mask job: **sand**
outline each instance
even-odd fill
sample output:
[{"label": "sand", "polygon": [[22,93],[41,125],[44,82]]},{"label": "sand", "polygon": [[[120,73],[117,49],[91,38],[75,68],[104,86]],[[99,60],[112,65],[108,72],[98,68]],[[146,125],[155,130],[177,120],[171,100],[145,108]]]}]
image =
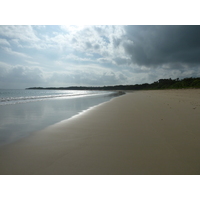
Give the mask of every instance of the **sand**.
[{"label": "sand", "polygon": [[77,116],[70,119],[51,126],[30,136],[12,144],[0,147],[0,174],[6,174],[65,175],[179,175],[200,174],[200,105],[200,90],[196,89],[184,90],[139,91],[129,92],[125,95],[115,98],[110,101],[90,109]]}]

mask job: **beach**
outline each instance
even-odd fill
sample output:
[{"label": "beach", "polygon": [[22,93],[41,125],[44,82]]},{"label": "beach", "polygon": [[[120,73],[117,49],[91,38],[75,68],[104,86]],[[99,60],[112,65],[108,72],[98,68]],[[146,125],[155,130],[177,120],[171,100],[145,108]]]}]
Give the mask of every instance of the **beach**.
[{"label": "beach", "polygon": [[200,174],[200,136],[199,132],[200,128],[200,89],[181,89],[179,90],[132,91],[127,92],[126,94],[112,99],[97,106],[91,108],[67,120],[65,120],[34,133],[27,137],[11,144],[5,145],[0,147],[0,174],[15,175],[111,175],[196,175]]}]

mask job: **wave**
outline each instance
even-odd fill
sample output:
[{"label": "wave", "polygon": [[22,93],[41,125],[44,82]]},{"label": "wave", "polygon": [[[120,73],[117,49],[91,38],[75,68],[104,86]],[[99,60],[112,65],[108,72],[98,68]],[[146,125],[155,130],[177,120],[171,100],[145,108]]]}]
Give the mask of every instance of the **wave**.
[{"label": "wave", "polygon": [[68,94],[55,94],[51,95],[35,96],[31,96],[15,97],[8,97],[0,98],[0,105],[14,104],[21,103],[26,103],[36,101],[40,101],[50,99],[68,98],[75,98],[87,96],[102,95],[108,94],[108,92],[106,93],[86,93],[72,94],[74,93]]}]

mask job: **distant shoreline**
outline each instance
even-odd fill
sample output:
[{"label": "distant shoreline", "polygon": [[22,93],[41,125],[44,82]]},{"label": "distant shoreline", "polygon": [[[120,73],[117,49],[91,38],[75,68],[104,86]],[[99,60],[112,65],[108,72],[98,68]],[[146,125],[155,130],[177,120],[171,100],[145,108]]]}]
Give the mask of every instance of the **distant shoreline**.
[{"label": "distant shoreline", "polygon": [[106,86],[80,86],[60,87],[35,87],[25,88],[28,89],[47,90],[147,90],[166,89],[185,89],[185,88],[189,89],[196,88],[200,88],[200,78],[194,78],[190,77],[192,78],[185,78],[181,80],[179,78],[175,79],[170,79],[172,78],[166,79],[159,79],[159,80],[155,82],[150,84],[149,83],[130,85],[124,85]]}]

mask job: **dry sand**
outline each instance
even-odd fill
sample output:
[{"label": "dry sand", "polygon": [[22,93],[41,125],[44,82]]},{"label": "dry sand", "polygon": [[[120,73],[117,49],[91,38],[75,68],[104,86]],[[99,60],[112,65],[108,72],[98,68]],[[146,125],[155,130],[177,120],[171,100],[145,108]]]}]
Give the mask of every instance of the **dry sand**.
[{"label": "dry sand", "polygon": [[193,89],[191,90],[173,90],[151,91],[141,91],[131,92],[95,107],[75,117],[47,128],[13,144],[0,147],[0,174],[39,174],[88,175],[92,174],[99,175],[146,175],[195,174],[200,174],[200,94],[200,89]]}]

